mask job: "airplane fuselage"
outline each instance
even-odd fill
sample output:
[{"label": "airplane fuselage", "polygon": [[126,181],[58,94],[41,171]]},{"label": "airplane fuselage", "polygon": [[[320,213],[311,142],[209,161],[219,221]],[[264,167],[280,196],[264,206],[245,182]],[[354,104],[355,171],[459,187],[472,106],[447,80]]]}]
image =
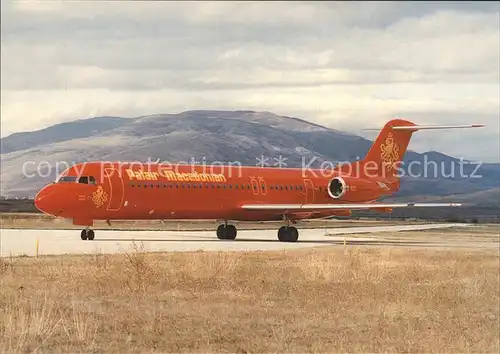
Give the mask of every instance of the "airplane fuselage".
[{"label": "airplane fuselage", "polygon": [[[115,163],[90,162],[73,166],[60,175],[59,180],[45,187],[37,196],[37,206],[56,216],[72,218],[77,225],[92,225],[92,220],[157,219],[208,219],[231,220],[283,220],[283,212],[246,210],[239,208],[244,204],[316,204],[342,202],[342,200],[334,200],[328,190],[329,182],[338,173],[318,169],[264,168],[245,166],[211,166],[201,165],[165,167],[159,164]],[[400,186],[397,180],[393,185],[377,186],[373,189],[351,186],[350,202],[370,202],[393,192]],[[350,215],[350,211],[342,210],[310,211],[288,213],[291,219],[318,218],[333,215]]]}]

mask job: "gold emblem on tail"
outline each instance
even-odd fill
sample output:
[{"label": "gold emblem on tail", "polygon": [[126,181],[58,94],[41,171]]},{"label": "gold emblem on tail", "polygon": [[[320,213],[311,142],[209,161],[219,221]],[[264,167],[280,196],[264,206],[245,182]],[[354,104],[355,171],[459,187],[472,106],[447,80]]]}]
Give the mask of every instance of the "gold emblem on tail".
[{"label": "gold emblem on tail", "polygon": [[399,146],[394,143],[394,139],[392,133],[389,134],[385,142],[380,145],[381,149],[381,156],[383,164],[389,171],[395,168],[396,161],[399,161]]},{"label": "gold emblem on tail", "polygon": [[97,208],[99,208],[108,200],[107,193],[105,193],[102,187],[103,186],[98,186],[98,189],[94,192],[93,193],[92,201],[93,201]]}]

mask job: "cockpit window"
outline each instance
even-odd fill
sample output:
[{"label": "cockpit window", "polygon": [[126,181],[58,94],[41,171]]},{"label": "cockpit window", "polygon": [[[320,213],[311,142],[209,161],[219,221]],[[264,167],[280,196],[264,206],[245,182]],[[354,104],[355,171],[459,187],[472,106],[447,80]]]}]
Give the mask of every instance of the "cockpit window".
[{"label": "cockpit window", "polygon": [[63,176],[65,177],[61,177],[56,181],[59,183],[72,183],[91,184],[96,184],[96,179],[92,176],[82,176],[78,178],[79,177],[73,176]]},{"label": "cockpit window", "polygon": [[72,183],[76,182],[77,178],[78,177],[72,176],[63,176],[65,177],[60,177],[57,182],[59,183],[64,182],[69,183],[67,182]]},{"label": "cockpit window", "polygon": [[85,184],[95,184],[96,182],[94,177],[92,176],[82,176],[78,179],[78,183]]}]

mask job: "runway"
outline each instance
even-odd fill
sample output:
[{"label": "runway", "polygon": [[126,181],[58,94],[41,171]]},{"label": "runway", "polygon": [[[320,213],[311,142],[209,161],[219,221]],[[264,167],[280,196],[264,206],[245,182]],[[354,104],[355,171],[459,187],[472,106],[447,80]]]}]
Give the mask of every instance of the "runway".
[{"label": "runway", "polygon": [[[365,245],[388,245],[425,246],[425,244],[437,247],[441,246],[446,247],[447,243],[418,242],[410,240],[386,240],[382,237],[373,237],[373,232],[383,236],[383,233],[447,228],[454,227],[467,227],[463,224],[427,224],[423,225],[408,225],[365,227],[333,228],[323,229],[299,229],[300,234],[298,243],[284,243],[277,240],[277,230],[239,230],[237,239],[233,241],[216,239],[215,231],[136,231],[96,230],[96,239],[92,241],[81,241],[79,230],[44,230],[22,229],[0,229],[0,257],[27,255],[32,257],[37,251],[38,242],[38,255],[79,254],[112,253],[120,253],[132,250],[133,243],[146,251],[195,251],[199,250],[208,251],[234,251],[277,250],[338,245],[343,245],[345,239],[348,244]],[[371,233],[371,236],[357,236],[355,235]]]}]

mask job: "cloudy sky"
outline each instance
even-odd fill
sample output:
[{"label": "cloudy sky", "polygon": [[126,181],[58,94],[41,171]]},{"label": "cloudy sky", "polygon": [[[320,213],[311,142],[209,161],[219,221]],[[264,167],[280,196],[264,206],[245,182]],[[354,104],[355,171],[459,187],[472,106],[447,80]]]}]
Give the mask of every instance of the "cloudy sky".
[{"label": "cloudy sky", "polygon": [[252,109],[299,117],[331,127],[373,137],[361,132],[361,128],[377,128],[393,116],[405,117],[422,124],[487,123],[487,129],[419,133],[412,141],[410,148],[417,151],[437,150],[456,156],[487,161],[500,161],[500,24],[500,3],[430,2],[413,3],[341,2],[182,2],[12,1],[4,0],[1,11],[1,137],[15,132],[40,129],[59,122],[100,115],[134,116],[161,113],[174,113],[191,109]]}]

